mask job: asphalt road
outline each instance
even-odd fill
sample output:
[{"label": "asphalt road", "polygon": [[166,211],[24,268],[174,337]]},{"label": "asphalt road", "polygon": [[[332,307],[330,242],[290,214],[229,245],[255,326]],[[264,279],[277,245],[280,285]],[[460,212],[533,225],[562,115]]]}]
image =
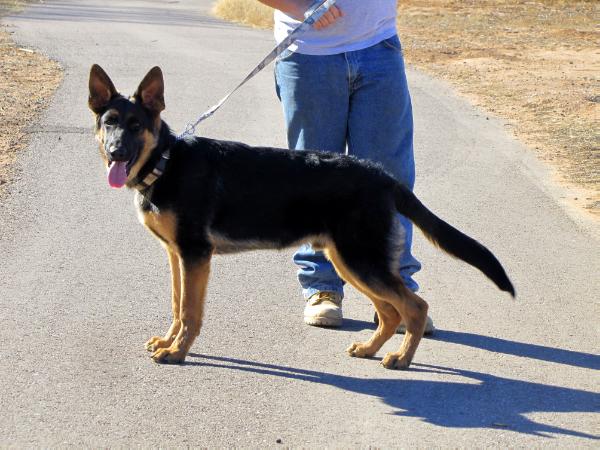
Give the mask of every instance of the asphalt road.
[{"label": "asphalt road", "polygon": [[[425,266],[418,278],[439,331],[422,342],[410,371],[385,371],[378,360],[350,359],[343,351],[351,341],[366,339],[373,329],[370,303],[354,291],[346,293],[344,326],[339,330],[316,329],[302,324],[302,304],[290,252],[254,252],[215,258],[204,327],[185,366],[164,366],[153,363],[142,345],[148,337],[165,332],[170,320],[168,265],[161,248],[136,221],[131,192],[109,190],[91,130],[92,118],[86,104],[89,65],[100,62],[123,92],[132,92],[150,66],[161,65],[166,77],[166,119],[177,131],[234,86],[273,45],[270,33],[225,24],[207,15],[211,1],[145,1],[49,0],[5,21],[21,45],[35,47],[62,62],[66,79],[40,122],[31,125],[32,141],[19,162],[20,177],[0,206],[0,343],[0,446],[223,446],[532,447],[598,447],[600,434],[599,351],[600,244],[597,226],[572,217],[560,204],[561,191],[548,184],[543,168],[506,131],[505,126],[454,96],[447,86],[411,70],[409,76],[416,117],[417,194],[442,217],[488,245],[503,262],[519,293],[514,302],[475,270],[436,251],[418,234],[414,250]],[[284,146],[283,124],[270,67],[243,89],[199,131],[204,135],[266,145]],[[381,354],[399,346],[399,336],[386,344]]]}]

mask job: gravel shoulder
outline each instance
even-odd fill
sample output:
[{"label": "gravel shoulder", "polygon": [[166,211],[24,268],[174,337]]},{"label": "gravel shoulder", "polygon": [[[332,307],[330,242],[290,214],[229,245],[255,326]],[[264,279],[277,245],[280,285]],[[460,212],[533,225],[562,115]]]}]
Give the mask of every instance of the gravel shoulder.
[{"label": "gravel shoulder", "polygon": [[[16,45],[11,38],[11,34],[4,27],[0,27],[0,93],[0,160],[0,197],[4,194],[8,184],[18,176],[14,167],[14,163],[19,151],[26,147],[29,141],[28,128],[34,123],[41,112],[47,107],[52,96],[62,80],[62,71],[59,64],[38,51],[30,48]],[[10,12],[17,11],[24,6],[24,2],[12,0],[0,0],[0,18]]]}]

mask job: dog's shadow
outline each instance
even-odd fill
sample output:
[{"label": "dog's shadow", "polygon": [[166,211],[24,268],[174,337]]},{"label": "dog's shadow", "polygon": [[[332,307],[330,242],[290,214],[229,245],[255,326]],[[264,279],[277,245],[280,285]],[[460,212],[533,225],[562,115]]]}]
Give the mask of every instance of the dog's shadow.
[{"label": "dog's shadow", "polygon": [[[439,381],[403,379],[401,374],[388,378],[367,379],[232,358],[220,357],[190,353],[186,364],[243,371],[329,385],[342,389],[379,398],[394,409],[393,415],[417,417],[431,424],[452,428],[499,428],[527,434],[549,437],[553,435],[566,435],[598,440],[600,436],[577,430],[574,422],[570,429],[537,422],[525,415],[537,413],[596,413],[600,411],[600,394],[576,389],[511,379],[474,371],[414,363],[410,371],[468,378],[466,381]],[[456,343],[502,353],[589,369],[600,369],[600,357],[596,355],[516,342],[459,332],[437,330],[432,339]],[[362,324],[353,324],[362,328]]]}]

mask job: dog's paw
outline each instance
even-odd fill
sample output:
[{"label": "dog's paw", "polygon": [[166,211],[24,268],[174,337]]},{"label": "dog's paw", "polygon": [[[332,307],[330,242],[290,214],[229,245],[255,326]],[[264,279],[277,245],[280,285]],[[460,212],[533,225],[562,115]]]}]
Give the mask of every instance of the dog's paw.
[{"label": "dog's paw", "polygon": [[153,353],[152,358],[155,362],[159,363],[174,364],[179,364],[184,362],[186,355],[186,353],[180,350],[171,348],[161,348],[157,350]]},{"label": "dog's paw", "polygon": [[354,342],[350,347],[348,347],[346,351],[350,356],[362,358],[369,357],[373,356],[375,352],[369,350],[367,346],[362,343],[358,343]]},{"label": "dog's paw", "polygon": [[381,363],[386,369],[397,369],[402,370],[406,369],[410,366],[411,360],[406,357],[399,357],[399,355],[391,352],[386,354]]},{"label": "dog's paw", "polygon": [[154,352],[159,349],[164,348],[166,348],[170,346],[172,342],[172,340],[166,340],[161,337],[155,336],[151,338],[145,343],[145,349],[151,352]]}]

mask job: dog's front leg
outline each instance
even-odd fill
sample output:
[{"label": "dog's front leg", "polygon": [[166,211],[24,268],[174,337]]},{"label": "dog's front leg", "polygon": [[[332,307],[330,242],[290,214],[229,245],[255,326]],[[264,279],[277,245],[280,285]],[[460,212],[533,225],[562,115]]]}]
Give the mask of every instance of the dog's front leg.
[{"label": "dog's front leg", "polygon": [[172,314],[173,318],[172,323],[168,331],[164,337],[155,336],[148,340],[145,345],[148,351],[154,352],[160,348],[165,348],[170,346],[180,330],[180,309],[181,287],[181,269],[179,256],[175,250],[171,248],[167,248],[167,252],[171,271],[172,295]]},{"label": "dog's front leg", "polygon": [[202,321],[205,297],[210,268],[211,254],[202,258],[190,260],[185,258],[180,259],[181,277],[182,290],[181,294],[179,316],[180,325],[177,334],[169,347],[156,350],[152,356],[155,361],[167,363],[179,363],[183,362],[189,350],[200,331]]}]

